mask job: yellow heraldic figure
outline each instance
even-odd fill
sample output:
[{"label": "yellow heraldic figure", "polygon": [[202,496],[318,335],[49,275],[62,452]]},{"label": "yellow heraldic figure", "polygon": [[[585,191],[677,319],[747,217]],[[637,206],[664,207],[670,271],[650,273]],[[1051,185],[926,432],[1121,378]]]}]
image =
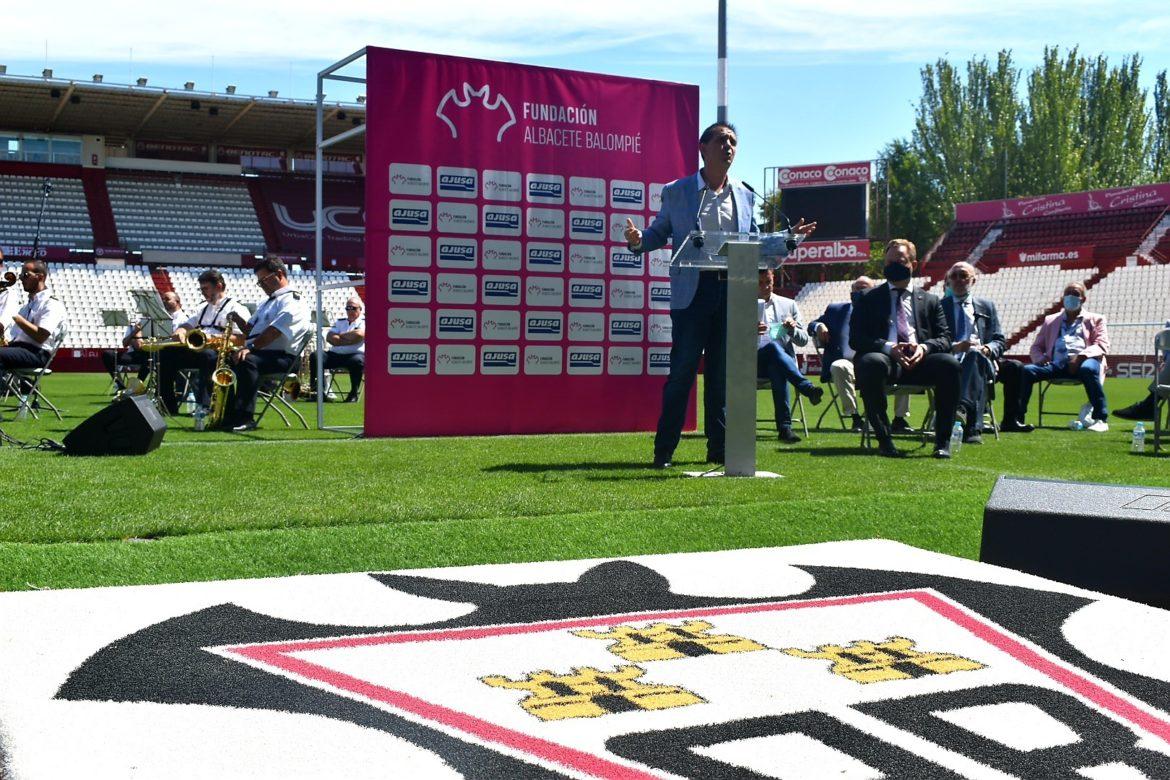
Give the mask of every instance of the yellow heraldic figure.
[{"label": "yellow heraldic figure", "polygon": [[821,646],[814,651],[807,651],[797,648],[782,649],[785,654],[800,658],[832,661],[831,672],[856,682],[864,684],[975,670],[985,668],[983,664],[951,653],[914,650],[915,641],[902,637],[891,637],[884,642],[876,643],[866,640],[856,640],[845,647],[829,644]]},{"label": "yellow heraldic figure", "polygon": [[714,654],[742,653],[768,649],[765,646],[748,639],[732,635],[707,633],[713,628],[712,624],[698,620],[688,620],[679,625],[657,623],[641,629],[622,624],[609,631],[576,630],[572,632],[575,636],[591,639],[615,640],[608,649],[616,655],[630,662],[639,663],[670,660]]},{"label": "yellow heraldic figure", "polygon": [[574,668],[571,674],[556,674],[547,670],[530,673],[526,679],[514,680],[501,676],[488,676],[480,679],[487,685],[528,691],[530,695],[519,703],[525,711],[545,721],[601,716],[613,713],[638,710],[661,710],[706,702],[702,698],[678,686],[643,683],[636,681],[647,671],[637,666],[621,666],[612,671],[604,671],[591,667]]}]

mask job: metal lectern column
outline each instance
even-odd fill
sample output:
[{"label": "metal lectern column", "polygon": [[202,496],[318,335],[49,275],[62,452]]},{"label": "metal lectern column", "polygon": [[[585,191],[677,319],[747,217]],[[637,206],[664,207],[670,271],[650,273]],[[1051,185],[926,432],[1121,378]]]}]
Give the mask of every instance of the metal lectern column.
[{"label": "metal lectern column", "polygon": [[726,361],[726,388],[725,475],[730,476],[756,476],[757,353],[758,335],[758,274],[760,247],[758,243],[731,241],[725,245],[727,264]]}]

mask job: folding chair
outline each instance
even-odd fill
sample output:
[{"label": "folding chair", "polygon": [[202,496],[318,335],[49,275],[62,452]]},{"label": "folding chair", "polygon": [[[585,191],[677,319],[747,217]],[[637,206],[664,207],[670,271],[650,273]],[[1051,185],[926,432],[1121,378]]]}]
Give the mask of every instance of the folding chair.
[{"label": "folding chair", "polygon": [[[48,360],[43,368],[32,368],[10,369],[6,376],[5,397],[14,396],[20,399],[15,412],[15,419],[24,420],[31,413],[34,419],[40,419],[34,406],[42,403],[51,409],[59,421],[63,419],[60,411],[44,393],[40,388],[40,383],[45,376],[52,374],[51,366],[57,352],[68,333],[68,326],[64,322],[59,326],[54,338],[55,345]],[[31,384],[27,392],[21,389],[22,380]]]},{"label": "folding chair", "polygon": [[[897,393],[904,393],[910,395],[925,395],[928,406],[921,425],[920,434],[923,442],[928,442],[935,422],[935,404],[933,387],[928,385],[898,384],[887,384],[886,395],[888,397]],[[862,429],[862,438],[861,443],[862,447],[867,449],[871,447],[872,433],[866,416]]]},{"label": "folding chair", "polygon": [[[830,411],[835,411],[843,430],[848,431],[851,426],[851,419],[843,413],[835,385],[831,379],[827,381],[820,379],[820,383],[827,386],[829,393],[829,402],[818,417],[813,429],[821,430],[824,419]],[[814,337],[812,342],[817,355],[821,358],[823,368],[823,352]]]},{"label": "folding chair", "polygon": [[261,375],[259,379],[257,397],[264,399],[264,404],[256,420],[256,425],[259,425],[269,408],[273,408],[284,423],[286,427],[291,427],[288,419],[283,411],[291,412],[301,423],[305,430],[309,428],[308,423],[298,410],[282,396],[284,384],[290,380],[295,380],[299,377],[300,358],[312,334],[310,329],[301,339],[298,347],[294,353],[294,360],[288,371]]},{"label": "folding chair", "polygon": [[[1169,384],[1156,384],[1154,388],[1155,403],[1154,418],[1154,433],[1153,438],[1155,454],[1159,454],[1163,438],[1170,440],[1170,388]],[[1170,331],[1160,331],[1155,338],[1155,354],[1162,353],[1170,349]]]},{"label": "folding chair", "polygon": [[[1049,380],[1044,380],[1039,383],[1039,398],[1038,421],[1039,427],[1044,427],[1045,399],[1047,394],[1052,385],[1075,385],[1083,388],[1082,380],[1072,377],[1056,377]],[[1075,412],[1069,412],[1074,415],[1079,415],[1080,409]],[[1055,413],[1049,412],[1050,415]]]},{"label": "folding chair", "polygon": [[980,421],[981,427],[987,427],[987,422],[989,418],[992,431],[996,440],[999,441],[1000,437],[999,427],[994,406],[994,402],[996,398],[995,389],[995,381],[993,380],[988,383],[986,391],[986,401],[985,410],[983,416],[984,419]]},{"label": "folding chair", "polygon": [[[803,397],[794,389],[794,395],[796,399],[796,403],[795,408],[790,408],[791,424],[800,423],[806,438],[809,436],[809,429],[807,425],[805,410],[803,403]],[[770,379],[762,377],[757,377],[757,391],[762,390],[766,390],[771,391],[772,385]]]}]

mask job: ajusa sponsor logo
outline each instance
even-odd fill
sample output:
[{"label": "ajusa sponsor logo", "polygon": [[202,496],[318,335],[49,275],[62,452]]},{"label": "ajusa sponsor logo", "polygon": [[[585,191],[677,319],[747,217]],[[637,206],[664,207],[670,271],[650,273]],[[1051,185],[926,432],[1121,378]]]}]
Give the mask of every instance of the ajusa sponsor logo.
[{"label": "ajusa sponsor logo", "polygon": [[518,233],[520,229],[520,216],[518,212],[494,210],[489,208],[485,208],[484,213],[484,228],[490,230],[499,230],[516,232]]},{"label": "ajusa sponsor logo", "polygon": [[612,317],[610,323],[610,338],[614,339],[625,338],[632,338],[641,339],[643,331],[643,324],[640,319],[630,318]]},{"label": "ajusa sponsor logo", "polygon": [[514,369],[518,368],[518,350],[514,349],[486,349],[482,351],[481,359],[482,366],[487,369]]},{"label": "ajusa sponsor logo", "polygon": [[402,297],[426,299],[430,297],[430,280],[427,278],[393,278],[391,281],[390,295],[397,298]]},{"label": "ajusa sponsor logo", "polygon": [[649,290],[651,304],[664,304],[669,305],[671,300],[670,285],[667,283],[650,283]]},{"label": "ajusa sponsor logo", "polygon": [[610,199],[612,207],[617,208],[643,209],[645,201],[645,186],[638,182],[614,180],[610,185]]},{"label": "ajusa sponsor logo", "polygon": [[485,300],[498,302],[503,301],[518,301],[520,296],[520,284],[518,280],[485,279],[483,289],[483,296]]},{"label": "ajusa sponsor logo", "polygon": [[473,336],[475,331],[475,321],[473,316],[463,315],[444,315],[439,317],[439,323],[438,328],[440,335],[456,336],[461,335]]},{"label": "ajusa sponsor logo", "polygon": [[530,179],[528,183],[528,200],[537,202],[561,203],[564,199],[564,185],[562,180]]},{"label": "ajusa sponsor logo", "polygon": [[599,304],[603,301],[604,293],[604,282],[570,282],[570,301],[576,303],[582,303],[595,302]]},{"label": "ajusa sponsor logo", "polygon": [[603,237],[605,228],[605,220],[599,216],[592,216],[576,215],[571,217],[571,229],[574,235]]},{"label": "ajusa sponsor logo", "polygon": [[533,267],[562,268],[564,260],[564,252],[563,248],[552,246],[532,246],[530,245],[527,250],[527,265]]},{"label": "ajusa sponsor logo", "polygon": [[642,273],[643,267],[643,261],[641,255],[618,249],[611,251],[611,271],[616,274],[638,274]]},{"label": "ajusa sponsor logo", "polygon": [[603,358],[601,349],[583,349],[575,348],[569,350],[569,354],[568,363],[570,370],[576,369],[577,370],[594,369],[600,371],[603,364]]},{"label": "ajusa sponsor logo", "polygon": [[474,265],[476,260],[476,247],[474,243],[457,243],[440,241],[438,245],[438,261],[458,265]]},{"label": "ajusa sponsor logo", "polygon": [[426,369],[429,364],[429,355],[427,351],[422,349],[393,349],[390,354],[390,368],[402,370],[405,369]]},{"label": "ajusa sponsor logo", "polygon": [[651,372],[669,372],[670,364],[670,357],[669,352],[652,350],[648,355],[648,367]]},{"label": "ajusa sponsor logo", "polygon": [[391,226],[402,228],[419,228],[424,229],[429,228],[431,214],[429,205],[425,204],[418,206],[396,206],[391,208]]},{"label": "ajusa sponsor logo", "polygon": [[529,337],[536,336],[554,336],[559,337],[562,332],[562,319],[558,316],[528,316],[526,320],[526,332]]},{"label": "ajusa sponsor logo", "polygon": [[473,195],[477,192],[478,186],[477,178],[474,173],[468,174],[440,173],[439,178],[439,194],[445,195],[465,193]]}]

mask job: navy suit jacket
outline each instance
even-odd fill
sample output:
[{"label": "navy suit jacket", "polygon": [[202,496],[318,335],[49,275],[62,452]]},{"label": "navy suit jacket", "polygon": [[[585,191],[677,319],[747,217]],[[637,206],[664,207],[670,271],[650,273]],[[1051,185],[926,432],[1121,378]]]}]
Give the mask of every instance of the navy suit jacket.
[{"label": "navy suit jacket", "polygon": [[832,363],[843,358],[846,344],[846,331],[852,311],[852,303],[846,302],[829,304],[822,316],[809,323],[808,330],[809,336],[816,340],[816,332],[818,324],[823,324],[828,329],[829,337],[829,342],[823,347],[821,365],[821,379],[826,382],[831,380],[830,367]]},{"label": "navy suit jacket", "polygon": [[[855,360],[865,353],[883,351],[890,326],[894,320],[891,303],[890,283],[885,282],[864,292],[855,300],[850,321],[850,345],[855,351]],[[927,354],[949,353],[952,345],[951,334],[943,309],[938,297],[919,288],[912,288],[912,307],[913,323],[918,343],[925,347]]]},{"label": "navy suit jacket", "polygon": [[[995,304],[989,300],[972,296],[972,304],[974,312],[975,327],[980,343],[988,346],[991,353],[991,361],[998,360],[1002,355],[1006,346],[1006,338],[1002,332]],[[955,326],[955,306],[953,297],[947,296],[942,299],[942,307],[949,327],[952,334],[958,333]]]}]

